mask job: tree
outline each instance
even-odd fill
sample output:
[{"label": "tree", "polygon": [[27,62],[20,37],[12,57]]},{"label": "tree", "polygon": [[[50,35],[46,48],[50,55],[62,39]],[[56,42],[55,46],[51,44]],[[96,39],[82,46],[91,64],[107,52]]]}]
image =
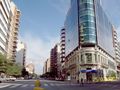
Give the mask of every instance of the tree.
[{"label": "tree", "polygon": [[28,70],[27,72],[25,68],[23,68],[22,71],[22,76],[24,77],[29,75]]},{"label": "tree", "polygon": [[17,76],[15,77],[20,76],[21,76],[22,67],[17,64],[14,63],[13,65],[12,63],[7,65],[7,70],[6,71],[7,75],[13,76]]},{"label": "tree", "polygon": [[5,57],[6,56],[0,53],[0,73],[5,73],[7,68],[6,66],[7,60],[7,58]]}]

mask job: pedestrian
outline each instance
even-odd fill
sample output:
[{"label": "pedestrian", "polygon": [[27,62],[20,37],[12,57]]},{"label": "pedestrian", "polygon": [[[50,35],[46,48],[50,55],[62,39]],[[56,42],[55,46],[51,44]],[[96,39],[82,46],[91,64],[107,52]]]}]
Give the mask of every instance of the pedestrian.
[{"label": "pedestrian", "polygon": [[81,85],[84,86],[84,81],[82,77],[81,80]]},{"label": "pedestrian", "polygon": [[71,78],[72,77],[68,76],[68,81],[70,85],[71,83]]}]

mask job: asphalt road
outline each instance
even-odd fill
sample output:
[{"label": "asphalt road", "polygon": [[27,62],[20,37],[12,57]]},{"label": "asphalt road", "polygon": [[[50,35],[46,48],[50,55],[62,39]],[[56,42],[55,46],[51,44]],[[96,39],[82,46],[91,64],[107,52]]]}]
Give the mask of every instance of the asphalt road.
[{"label": "asphalt road", "polygon": [[[104,83],[90,84],[86,84],[83,86],[82,86],[78,84],[70,84],[66,82],[54,81],[45,80],[41,80],[42,85],[41,87],[46,89],[44,90],[120,90],[120,82]],[[0,83],[0,90],[33,90],[34,88],[34,82],[36,81],[32,80],[20,80],[18,81],[12,82]]]}]

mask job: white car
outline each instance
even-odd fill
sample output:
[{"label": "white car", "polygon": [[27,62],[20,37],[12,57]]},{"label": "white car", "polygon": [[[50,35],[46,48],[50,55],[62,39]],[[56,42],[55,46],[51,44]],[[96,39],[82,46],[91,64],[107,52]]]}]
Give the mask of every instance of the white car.
[{"label": "white car", "polygon": [[17,79],[15,77],[11,77],[10,79],[11,81],[15,81]]},{"label": "white car", "polygon": [[7,80],[4,78],[0,78],[0,83],[5,82]]}]

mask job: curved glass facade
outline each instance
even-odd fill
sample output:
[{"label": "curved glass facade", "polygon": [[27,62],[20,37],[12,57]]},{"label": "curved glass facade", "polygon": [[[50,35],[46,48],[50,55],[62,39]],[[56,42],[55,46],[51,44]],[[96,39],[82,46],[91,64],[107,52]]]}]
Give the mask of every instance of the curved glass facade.
[{"label": "curved glass facade", "polygon": [[91,44],[95,44],[96,42],[96,36],[95,21],[94,6],[93,0],[79,0],[79,17],[80,31],[80,38],[81,44],[89,44],[90,43]]}]

